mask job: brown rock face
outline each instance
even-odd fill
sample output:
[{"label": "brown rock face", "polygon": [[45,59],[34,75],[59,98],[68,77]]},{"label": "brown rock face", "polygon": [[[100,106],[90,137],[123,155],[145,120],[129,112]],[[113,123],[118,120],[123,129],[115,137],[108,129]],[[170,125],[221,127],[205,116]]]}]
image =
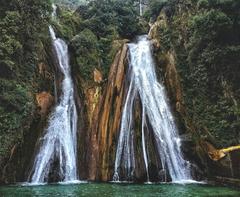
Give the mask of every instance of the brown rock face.
[{"label": "brown rock face", "polygon": [[38,68],[39,74],[46,78],[52,75],[51,74],[50,72],[49,74],[49,69],[48,65],[47,65],[42,62],[38,64]]},{"label": "brown rock face", "polygon": [[166,56],[167,62],[165,69],[165,77],[168,91],[174,100],[176,109],[178,112],[183,114],[184,112],[183,102],[182,89],[179,76],[176,67],[175,58],[173,52],[168,52]]},{"label": "brown rock face", "polygon": [[127,68],[126,64],[127,62],[127,53],[128,49],[126,44],[124,44],[121,50],[117,53],[111,68],[107,84],[105,90],[101,99],[99,103],[94,112],[89,142],[88,159],[89,167],[88,165],[89,177],[90,180],[99,180],[106,181],[111,179],[112,171],[114,168],[115,151],[117,140],[117,132],[119,128],[120,123],[124,97],[126,90],[125,91],[124,81]]},{"label": "brown rock face", "polygon": [[95,86],[97,87],[94,87],[87,89],[85,94],[86,96],[86,102],[88,110],[88,119],[91,126],[92,123],[92,117],[94,117],[95,109],[97,106],[99,99],[101,95],[101,87]]},{"label": "brown rock face", "polygon": [[53,97],[50,93],[43,91],[45,92],[42,92],[36,95],[37,106],[40,108],[40,112],[41,116],[44,116],[49,112],[50,108],[52,105],[54,101]]},{"label": "brown rock face", "polygon": [[[100,100],[96,105],[92,105],[94,98],[94,94],[96,94],[96,89],[89,89],[89,98],[88,111],[92,108],[92,114],[88,116],[92,117],[91,124],[91,128],[89,134],[89,138],[87,143],[89,148],[87,152],[87,160],[88,180],[107,181],[112,180],[114,168],[116,152],[123,108],[129,85],[128,76],[128,48],[125,43],[117,53],[109,73],[108,82],[104,88],[104,91]],[[147,176],[144,162],[142,146],[141,122],[142,114],[141,100],[137,97],[134,102],[133,116],[134,122],[133,124],[134,134],[135,170],[131,180],[142,182],[142,181],[146,181]],[[156,150],[156,142],[153,135],[151,125],[145,125],[146,136],[145,136],[149,157],[149,173],[151,181],[155,181],[159,180],[159,175],[161,167],[161,163]],[[127,179],[125,169],[121,167],[120,176]]]},{"label": "brown rock face", "polygon": [[94,82],[101,83],[103,79],[101,78],[103,78],[102,74],[99,70],[95,68],[94,71]]}]

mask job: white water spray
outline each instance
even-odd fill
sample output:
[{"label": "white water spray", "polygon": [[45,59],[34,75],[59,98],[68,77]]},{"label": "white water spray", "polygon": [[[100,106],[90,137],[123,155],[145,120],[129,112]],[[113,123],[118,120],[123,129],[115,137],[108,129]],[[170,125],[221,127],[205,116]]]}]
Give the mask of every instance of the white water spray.
[{"label": "white water spray", "polygon": [[130,57],[130,62],[129,66],[130,74],[130,84],[123,111],[121,122],[120,132],[116,155],[113,181],[119,181],[120,179],[119,175],[122,166],[129,177],[126,178],[132,178],[135,170],[135,159],[133,143],[133,106],[134,100],[138,94],[139,95],[142,103],[142,143],[143,155],[147,177],[148,179],[148,156],[146,150],[144,128],[146,118],[148,118],[149,124],[151,125],[156,143],[159,156],[161,159],[161,163],[163,171],[168,170],[169,173],[173,182],[185,180],[191,180],[189,163],[184,160],[180,149],[181,143],[175,123],[167,101],[166,94],[163,85],[157,81],[154,62],[151,53],[151,45],[146,36],[141,36],[137,44],[129,43]]},{"label": "white water spray", "polygon": [[77,114],[76,107],[74,99],[74,89],[73,82],[71,76],[69,62],[68,47],[66,43],[62,40],[56,37],[55,33],[52,27],[50,25],[49,29],[51,36],[53,44],[54,49],[56,53],[59,67],[64,76],[62,83],[62,93],[59,104],[55,108],[50,116],[48,128],[46,129],[44,137],[40,139],[40,148],[35,159],[31,174],[29,180],[32,184],[37,184],[49,181],[48,180],[49,174],[51,166],[56,158],[59,163],[59,177],[61,177],[64,182],[74,181],[77,180],[77,160],[76,162],[77,154]]}]

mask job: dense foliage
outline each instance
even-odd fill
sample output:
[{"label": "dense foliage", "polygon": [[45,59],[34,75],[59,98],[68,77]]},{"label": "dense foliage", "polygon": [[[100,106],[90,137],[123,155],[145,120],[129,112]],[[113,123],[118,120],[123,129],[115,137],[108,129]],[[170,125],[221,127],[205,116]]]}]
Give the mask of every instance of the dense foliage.
[{"label": "dense foliage", "polygon": [[240,99],[239,95],[240,89],[239,85],[240,75],[240,2],[236,0],[188,0],[175,5],[169,2],[168,6],[172,6],[170,10],[174,10],[175,13],[169,18],[170,22],[169,26],[160,30],[160,38],[163,44],[163,50],[175,49],[177,55],[178,69],[182,78],[186,104],[189,114],[200,134],[205,137],[214,136],[216,145],[223,146],[238,144],[240,140],[240,106],[239,108]]},{"label": "dense foliage", "polygon": [[72,9],[76,9],[79,5],[86,4],[88,0],[52,0],[52,2],[62,6],[65,6]]},{"label": "dense foliage", "polygon": [[88,29],[85,29],[82,31],[76,36],[72,39],[71,44],[73,50],[73,56],[76,57],[76,65],[80,65],[77,71],[77,72],[81,73],[81,76],[86,79],[88,79],[92,74],[92,70],[93,72],[94,68],[98,67],[99,61],[98,63],[99,58],[98,45],[98,41],[96,36],[92,31]]},{"label": "dense foliage", "polygon": [[34,90],[34,82],[36,79],[36,66],[39,59],[39,52],[42,48],[41,41],[45,37],[47,28],[45,24],[48,19],[51,10],[50,1],[46,0],[39,1],[37,0],[24,0],[20,1],[14,0],[1,0],[0,3],[0,60],[0,145],[0,162],[2,162],[5,156],[9,154],[10,150],[13,146],[15,144],[21,143],[24,134],[23,133],[27,128],[34,109],[34,97],[32,93],[38,90]]},{"label": "dense foliage", "polygon": [[164,7],[165,6],[169,4],[169,1],[167,0],[149,0],[147,4],[147,9],[144,14],[144,18],[146,18],[146,20],[151,20],[153,22],[156,20],[159,15],[160,12]]},{"label": "dense foliage", "polygon": [[[68,40],[71,40],[70,47],[75,55],[76,61],[73,61],[74,72],[80,74],[83,79],[88,80],[92,78],[89,78],[95,67],[96,68],[100,69],[106,78],[113,58],[111,53],[113,41],[119,39],[132,39],[136,35],[143,33],[143,23],[139,23],[139,11],[136,2],[139,1],[129,0],[125,1],[113,0],[92,0],[86,5],[82,5],[74,12],[70,10],[63,9],[58,9],[58,16],[60,24],[54,24],[59,33]],[[87,39],[94,36],[93,40]],[[78,45],[77,51],[73,51],[76,49],[76,45]],[[77,43],[84,43],[82,46]],[[77,52],[81,51],[81,53]]]}]

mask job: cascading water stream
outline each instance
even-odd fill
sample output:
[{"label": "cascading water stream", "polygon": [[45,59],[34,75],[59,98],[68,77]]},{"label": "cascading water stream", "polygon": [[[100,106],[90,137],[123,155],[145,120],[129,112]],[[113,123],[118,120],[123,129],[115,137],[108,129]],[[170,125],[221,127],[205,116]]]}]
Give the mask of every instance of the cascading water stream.
[{"label": "cascading water stream", "polygon": [[52,4],[52,10],[53,8],[52,17],[54,19],[56,19],[57,13],[57,6],[54,4]]},{"label": "cascading water stream", "polygon": [[62,94],[59,103],[55,108],[50,116],[48,128],[46,129],[45,134],[40,140],[40,147],[35,159],[31,173],[29,177],[29,182],[36,184],[47,182],[51,168],[51,167],[56,158],[59,164],[59,169],[58,176],[61,177],[61,181],[67,182],[77,180],[77,139],[77,114],[76,107],[74,99],[74,89],[73,82],[71,77],[69,61],[68,48],[67,44],[62,40],[56,37],[55,33],[52,27],[50,25],[49,29],[51,36],[54,50],[56,54],[59,67],[64,77],[62,83]]},{"label": "cascading water stream", "polygon": [[157,145],[157,149],[161,162],[162,168],[164,171],[167,169],[173,181],[191,180],[190,168],[189,163],[183,159],[180,147],[181,145],[180,140],[173,116],[170,110],[163,85],[158,82],[155,71],[155,67],[151,52],[151,46],[150,41],[147,40],[147,36],[141,36],[139,39],[137,44],[133,43],[129,44],[130,58],[129,70],[130,72],[130,83],[122,115],[120,131],[116,155],[113,181],[119,181],[120,179],[119,175],[122,165],[128,177],[132,177],[135,169],[135,159],[133,143],[133,108],[134,100],[139,94],[142,105],[142,143],[143,155],[147,177],[149,179],[148,170],[148,157],[145,142],[144,126],[146,123],[146,117],[152,128],[154,137]]}]

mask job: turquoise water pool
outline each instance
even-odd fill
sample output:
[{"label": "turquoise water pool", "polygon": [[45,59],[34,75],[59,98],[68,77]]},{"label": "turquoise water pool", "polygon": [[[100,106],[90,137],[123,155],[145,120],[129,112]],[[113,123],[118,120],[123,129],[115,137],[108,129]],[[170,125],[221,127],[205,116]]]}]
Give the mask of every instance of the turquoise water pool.
[{"label": "turquoise water pool", "polygon": [[240,190],[226,187],[212,186],[204,184],[188,184],[184,185],[178,184],[125,184],[103,183],[84,183],[80,184],[65,185],[57,184],[53,185],[33,186],[0,186],[0,197],[23,197],[42,196],[51,197],[55,196],[60,197],[85,196],[98,196],[102,197],[107,196],[114,196],[118,197],[125,196],[150,196],[183,197],[196,197],[215,196],[213,197],[222,196],[227,196],[240,197]]}]

